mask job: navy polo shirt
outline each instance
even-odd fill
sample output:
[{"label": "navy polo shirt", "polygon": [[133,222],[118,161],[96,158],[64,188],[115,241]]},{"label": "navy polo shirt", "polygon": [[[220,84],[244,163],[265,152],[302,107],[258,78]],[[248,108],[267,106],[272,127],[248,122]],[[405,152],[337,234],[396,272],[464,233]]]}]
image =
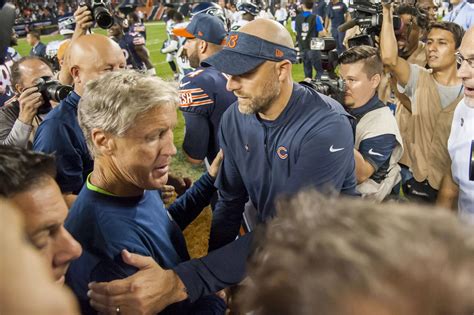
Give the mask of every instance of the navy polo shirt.
[{"label": "navy polo shirt", "polygon": [[183,144],[183,148],[187,155],[194,159],[202,160],[206,157],[211,164],[220,149],[218,141],[218,130],[222,115],[237,99],[235,95],[226,89],[227,78],[224,74],[213,67],[199,68],[188,74],[181,80],[179,88],[180,98],[180,109],[183,113],[186,125],[186,129]]},{"label": "navy polo shirt", "polygon": [[327,9],[328,16],[331,20],[331,28],[337,28],[337,27],[345,22],[345,14],[346,14],[348,10],[346,5],[342,2],[337,2],[339,3],[334,4],[331,2],[328,6],[328,11]]},{"label": "navy polo shirt", "polygon": [[356,188],[353,130],[347,113],[339,103],[306,87],[294,83],[291,97],[285,109],[275,121],[263,121],[256,115],[244,115],[239,112],[237,104],[232,105],[223,116],[220,131],[220,144],[225,156],[216,184],[219,191],[219,198],[214,211],[211,232],[210,249],[214,249],[230,242],[235,238],[239,230],[245,203],[249,197],[258,210],[258,223],[264,223],[275,215],[275,199],[282,195],[293,194],[302,189],[312,187],[322,191],[330,189],[352,195],[357,195]]},{"label": "navy polo shirt", "polygon": [[[362,140],[359,145],[359,151],[366,161],[368,161],[373,166],[376,171],[385,164],[388,164],[392,153],[398,143],[394,134],[384,134],[382,135]],[[385,106],[380,100],[376,94],[368,103],[358,108],[348,111],[359,120],[367,113],[380,107],[381,106]]]},{"label": "navy polo shirt", "polygon": [[33,150],[46,153],[54,154],[56,158],[57,175],[56,180],[63,193],[70,192],[78,194],[88,174],[93,170],[93,161],[89,153],[84,136],[78,122],[77,111],[80,96],[73,91],[65,99],[61,101],[59,105],[49,112],[45,119],[39,126],[35,135]]}]

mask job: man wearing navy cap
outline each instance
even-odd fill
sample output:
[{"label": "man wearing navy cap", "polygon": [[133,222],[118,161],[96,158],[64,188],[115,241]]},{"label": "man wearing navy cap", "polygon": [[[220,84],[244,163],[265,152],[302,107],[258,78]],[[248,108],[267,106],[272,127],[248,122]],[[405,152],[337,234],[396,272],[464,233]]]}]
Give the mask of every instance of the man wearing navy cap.
[{"label": "man wearing navy cap", "polygon": [[179,85],[180,95],[180,109],[183,113],[186,126],[183,148],[189,162],[199,165],[205,158],[210,165],[219,151],[218,136],[218,129],[222,115],[230,105],[236,101],[234,94],[226,89],[227,77],[213,67],[200,67],[200,62],[218,52],[222,49],[222,43],[227,34],[223,22],[217,17],[206,14],[195,15],[186,28],[174,28],[173,33],[177,36],[185,37],[187,42],[183,45],[191,65],[196,70],[184,76]]},{"label": "man wearing navy cap", "polygon": [[224,113],[219,131],[219,143],[224,152],[224,160],[216,182],[219,192],[219,199],[214,210],[210,244],[210,249],[216,249],[203,258],[191,260],[165,271],[148,258],[134,254],[122,256],[125,261],[140,269],[136,274],[129,278],[108,283],[90,283],[92,302],[99,311],[112,310],[114,305],[147,305],[136,309],[137,313],[156,313],[169,304],[187,298],[193,301],[199,297],[239,282],[245,277],[246,259],[250,252],[252,241],[252,233],[247,234],[235,241],[242,217],[245,202],[250,198],[258,211],[258,222],[263,224],[275,216],[274,198],[311,187],[321,190],[330,190],[347,194],[356,194],[355,164],[353,150],[354,145],[352,128],[348,117],[341,105],[335,101],[309,88],[293,83],[291,72],[296,55],[290,33],[280,24],[272,20],[258,19],[242,27],[239,32],[231,32],[222,51],[208,58],[204,62],[229,75],[227,88],[233,91],[239,100]]},{"label": "man wearing navy cap", "polygon": [[353,134],[350,122],[341,105],[335,101],[312,90],[294,83],[291,75],[292,63],[297,59],[291,38],[281,25],[272,21],[261,20],[252,22],[242,28],[240,32],[230,32],[223,51],[203,61],[230,76],[227,86],[238,97],[238,102],[224,114],[219,135],[225,158],[216,182],[220,196],[213,214],[213,221],[211,230],[210,249],[215,249],[232,241],[238,234],[244,204],[249,198],[258,210],[258,223],[264,223],[274,216],[274,200],[283,194],[291,194],[305,187],[312,187],[323,190],[330,188],[338,192],[355,194],[356,181],[354,173]]}]

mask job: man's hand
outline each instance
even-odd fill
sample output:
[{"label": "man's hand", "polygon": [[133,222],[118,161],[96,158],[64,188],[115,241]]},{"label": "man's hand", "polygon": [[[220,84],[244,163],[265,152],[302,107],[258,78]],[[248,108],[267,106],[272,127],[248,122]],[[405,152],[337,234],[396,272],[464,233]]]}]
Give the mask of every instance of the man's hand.
[{"label": "man's hand", "polygon": [[102,314],[117,314],[117,309],[120,308],[120,315],[135,314],[155,314],[159,312],[169,305],[186,299],[187,295],[183,284],[177,275],[171,270],[164,270],[151,258],[129,253],[127,250],[122,250],[122,259],[128,264],[138,268],[140,270],[133,275],[125,279],[102,283],[90,283],[88,295],[91,298],[90,303],[92,307]]},{"label": "man's hand", "polygon": [[76,27],[74,32],[73,39],[76,39],[81,36],[86,34],[87,30],[91,28],[93,24],[93,19],[91,11],[89,10],[87,6],[79,6],[77,10],[74,12],[74,16],[76,21]]},{"label": "man's hand", "polygon": [[38,87],[34,86],[23,90],[18,100],[20,107],[19,120],[25,124],[31,125],[34,118],[36,114],[38,109],[44,102],[42,95],[38,91]]},{"label": "man's hand", "polygon": [[161,193],[161,198],[164,204],[167,205],[171,204],[173,201],[176,195],[175,189],[173,186],[167,185],[165,185],[160,189]]},{"label": "man's hand", "polygon": [[173,186],[176,192],[178,197],[185,193],[187,189],[191,187],[192,183],[192,182],[191,178],[187,177],[182,177],[169,173],[168,178],[167,185]]},{"label": "man's hand", "polygon": [[220,150],[214,159],[210,167],[208,172],[211,177],[215,179],[217,176],[221,165],[223,160],[224,155],[222,149],[220,149]]}]

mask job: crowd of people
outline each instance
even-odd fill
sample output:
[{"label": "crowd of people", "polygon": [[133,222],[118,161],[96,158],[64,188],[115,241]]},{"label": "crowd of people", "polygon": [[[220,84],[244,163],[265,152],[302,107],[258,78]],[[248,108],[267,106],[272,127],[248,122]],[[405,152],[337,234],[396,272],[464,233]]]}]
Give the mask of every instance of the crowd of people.
[{"label": "crowd of people", "polygon": [[[238,314],[449,314],[470,315],[474,313],[474,28],[464,10],[473,10],[468,2],[452,0],[453,8],[441,21],[432,0],[421,0],[417,5],[382,3],[382,19],[376,45],[349,45],[347,40],[364,32],[359,26],[342,33],[340,26],[353,19],[346,4],[339,0],[323,1],[303,0],[301,4],[289,3],[289,14],[279,5],[273,11],[254,3],[199,3],[192,7],[190,21],[179,11],[169,7],[165,13],[167,39],[161,50],[179,83],[158,78],[145,42],[150,36],[136,11],[116,14],[106,35],[89,33],[94,21],[90,8],[82,5],[60,25],[66,38],[56,45],[57,68],[50,65],[39,33],[31,30],[26,37],[32,48],[29,56],[13,58],[11,48],[0,52],[3,67],[10,77],[2,82],[0,113],[0,199],[2,206],[2,272],[0,313],[12,314],[224,314],[229,311]],[[182,231],[209,205],[213,208],[208,255],[191,260]],[[317,90],[325,72],[321,54],[311,43],[316,37],[334,38],[340,98],[336,100]],[[185,120],[183,151],[189,163],[206,166],[206,170],[196,182],[170,174],[170,165],[177,151],[173,139],[179,109]],[[301,55],[306,81],[295,82],[292,69]],[[12,46],[16,35],[0,33],[0,47]],[[14,8],[7,3],[0,12],[3,17]],[[291,21],[296,40],[284,25]],[[402,21],[399,28],[394,26],[394,14]]]}]

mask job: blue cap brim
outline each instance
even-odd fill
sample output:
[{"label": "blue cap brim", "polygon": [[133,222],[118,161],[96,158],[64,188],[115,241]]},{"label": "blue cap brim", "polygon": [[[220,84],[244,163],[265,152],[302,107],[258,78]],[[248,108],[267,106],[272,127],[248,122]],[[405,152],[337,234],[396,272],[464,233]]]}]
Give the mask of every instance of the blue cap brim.
[{"label": "blue cap brim", "polygon": [[205,67],[212,66],[218,70],[226,74],[231,75],[241,75],[246,73],[256,68],[262,64],[266,61],[266,59],[245,55],[228,49],[224,49],[206,59],[201,62],[201,66]]}]

